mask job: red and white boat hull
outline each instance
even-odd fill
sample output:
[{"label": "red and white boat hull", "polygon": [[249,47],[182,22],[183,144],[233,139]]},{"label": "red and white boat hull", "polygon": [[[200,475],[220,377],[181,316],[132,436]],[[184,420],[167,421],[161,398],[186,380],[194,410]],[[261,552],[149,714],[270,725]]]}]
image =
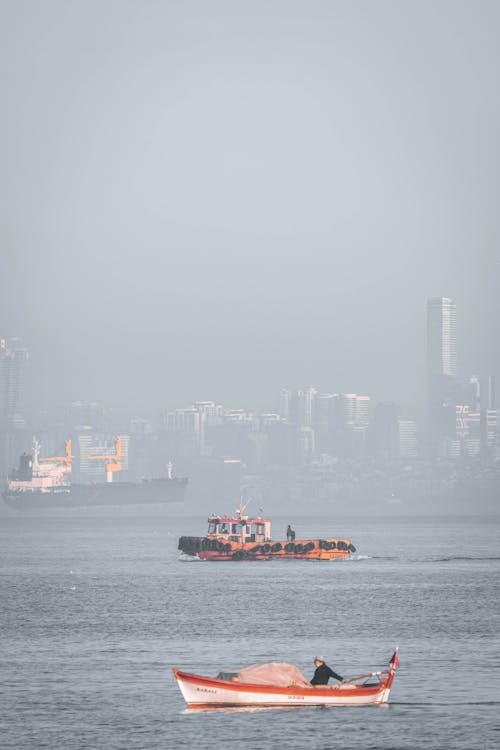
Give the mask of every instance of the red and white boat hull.
[{"label": "red and white boat hull", "polygon": [[396,669],[392,667],[379,675],[383,676],[378,685],[372,687],[348,683],[339,685],[311,687],[304,687],[296,685],[284,688],[267,685],[254,685],[205,677],[183,672],[174,668],[174,673],[183,696],[189,708],[253,706],[316,706],[320,705],[331,706],[346,706],[365,705],[385,703],[389,700],[389,696]]}]

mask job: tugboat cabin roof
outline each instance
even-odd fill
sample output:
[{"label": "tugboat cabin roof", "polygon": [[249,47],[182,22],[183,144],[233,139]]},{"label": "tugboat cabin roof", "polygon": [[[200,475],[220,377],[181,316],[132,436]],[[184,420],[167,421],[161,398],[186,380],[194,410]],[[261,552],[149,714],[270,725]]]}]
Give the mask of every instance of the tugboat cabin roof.
[{"label": "tugboat cabin roof", "polygon": [[241,523],[243,522],[247,524],[255,523],[271,523],[270,519],[258,518],[249,518],[245,516],[239,517],[228,517],[212,516],[208,518],[208,523]]}]

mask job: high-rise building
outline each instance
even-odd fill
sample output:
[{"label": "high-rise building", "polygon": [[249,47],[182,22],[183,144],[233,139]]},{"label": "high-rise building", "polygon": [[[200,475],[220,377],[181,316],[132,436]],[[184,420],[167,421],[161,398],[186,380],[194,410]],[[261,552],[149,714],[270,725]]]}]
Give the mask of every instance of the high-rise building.
[{"label": "high-rise building", "polygon": [[347,393],[336,396],[336,454],[351,457],[360,457],[366,452],[366,439],[369,423],[369,414],[370,396],[361,396],[355,393]]},{"label": "high-rise building", "polygon": [[[306,388],[293,391],[290,396],[287,403],[288,416],[288,420],[298,428],[307,427],[311,427],[313,423],[315,398],[317,394],[317,389],[311,386]],[[284,413],[284,395],[282,391],[282,413]]]},{"label": "high-rise building", "polygon": [[447,418],[447,414],[443,410],[457,402],[456,332],[456,304],[449,298],[445,297],[429,298],[427,305],[427,345],[428,411],[431,426],[434,436],[447,434],[450,427],[450,422]]},{"label": "high-rise building", "polygon": [[338,395],[338,423],[341,428],[354,427],[352,426],[367,427],[369,423],[369,413],[370,397],[366,396],[361,396],[354,393]]},{"label": "high-rise building", "polygon": [[399,446],[399,456],[402,458],[414,458],[418,456],[418,435],[416,423],[411,420],[398,419]]},{"label": "high-rise building", "polygon": [[450,377],[456,377],[456,304],[449,298],[445,297],[429,298],[427,305],[427,348],[429,373],[437,375],[444,375]]},{"label": "high-rise building", "polygon": [[29,357],[28,351],[21,347],[18,339],[0,339],[0,429],[22,428],[25,424],[24,404],[26,367]]},{"label": "high-rise building", "polygon": [[490,375],[488,379],[488,400],[487,407],[490,409],[496,409],[496,384],[494,375]]},{"label": "high-rise building", "polygon": [[290,417],[290,402],[292,395],[292,391],[286,388],[282,388],[280,396],[280,415],[287,421]]}]

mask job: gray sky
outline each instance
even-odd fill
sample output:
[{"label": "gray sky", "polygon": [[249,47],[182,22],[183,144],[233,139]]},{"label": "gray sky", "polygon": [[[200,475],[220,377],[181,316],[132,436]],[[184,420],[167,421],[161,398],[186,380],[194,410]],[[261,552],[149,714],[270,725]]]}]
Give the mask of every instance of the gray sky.
[{"label": "gray sky", "polygon": [[21,336],[30,349],[39,394],[48,399],[89,398],[140,414],[200,398],[218,398],[228,405],[271,406],[281,386],[314,383],[327,390],[356,391],[417,406],[424,394],[425,308],[427,296],[453,296],[458,307],[459,367],[465,372],[500,373],[498,288],[500,271],[500,104],[500,4],[496,2],[298,2],[265,0],[213,2],[3,0],[0,7],[2,116],[0,126],[2,150],[0,331]]}]

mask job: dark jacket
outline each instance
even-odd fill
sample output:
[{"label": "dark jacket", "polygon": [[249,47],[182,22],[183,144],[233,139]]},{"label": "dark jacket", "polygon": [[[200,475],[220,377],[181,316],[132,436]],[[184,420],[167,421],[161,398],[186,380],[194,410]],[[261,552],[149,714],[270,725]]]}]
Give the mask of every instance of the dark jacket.
[{"label": "dark jacket", "polygon": [[324,663],[317,667],[313,677],[311,680],[311,685],[326,685],[330,677],[339,681],[344,679],[336,673],[329,667]]}]

